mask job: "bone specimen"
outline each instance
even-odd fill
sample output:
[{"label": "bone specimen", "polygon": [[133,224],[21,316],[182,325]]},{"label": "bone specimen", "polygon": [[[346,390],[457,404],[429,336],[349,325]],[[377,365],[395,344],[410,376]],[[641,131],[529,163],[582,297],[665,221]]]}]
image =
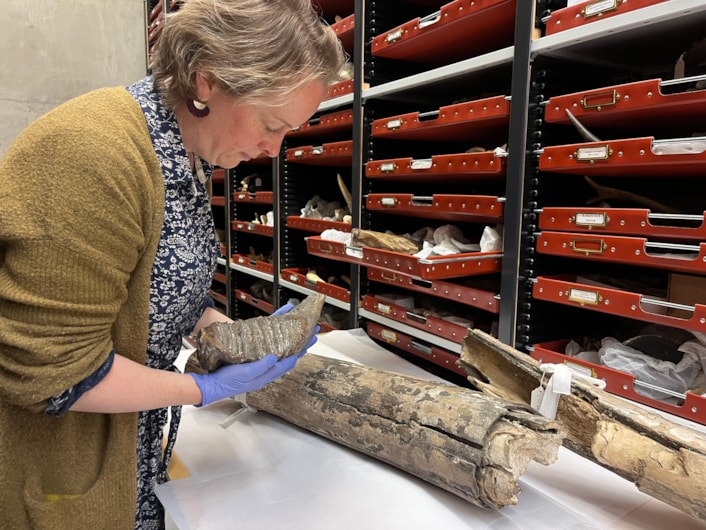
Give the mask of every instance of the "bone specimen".
[{"label": "bone specimen", "polygon": [[345,184],[340,174],[337,174],[337,181],[341,192],[344,198],[349,213],[353,212],[352,197],[351,193]]},{"label": "bone specimen", "polygon": [[587,200],[587,204],[594,204],[609,199],[614,199],[636,203],[651,209],[652,211],[662,213],[683,213],[678,210],[644,196],[627,191],[601,185],[598,184],[587,176],[583,176],[586,181],[599,195],[591,199]]},{"label": "bone specimen", "polygon": [[235,364],[255,361],[273,353],[280,359],[297,354],[303,350],[314,334],[325,299],[324,294],[314,293],[306,298],[292,310],[282,315],[254,318],[232,322],[216,322],[202,329],[196,337],[197,350],[195,354],[199,365],[207,371],[211,372],[226,364]]},{"label": "bone specimen", "polygon": [[581,136],[585,140],[588,142],[600,142],[601,140],[592,133],[571,113],[569,109],[565,109],[565,111],[570,120]]},{"label": "bone specimen", "polygon": [[407,254],[414,254],[420,250],[420,245],[418,245],[406,237],[374,231],[359,229],[353,229],[351,232],[351,245],[355,247],[366,247],[382,249]]}]

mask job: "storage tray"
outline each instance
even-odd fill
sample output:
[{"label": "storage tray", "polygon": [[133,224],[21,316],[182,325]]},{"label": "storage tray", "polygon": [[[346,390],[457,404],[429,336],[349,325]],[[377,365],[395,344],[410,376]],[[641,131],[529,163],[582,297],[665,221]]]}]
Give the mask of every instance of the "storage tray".
[{"label": "storage tray", "polygon": [[312,119],[287,134],[287,138],[296,138],[333,134],[346,131],[351,131],[353,123],[353,113],[351,109],[339,111],[322,115]]},{"label": "storage tray", "polygon": [[232,223],[232,229],[236,231],[260,235],[272,238],[274,234],[274,227],[245,221],[234,220]]},{"label": "storage tray", "polygon": [[325,282],[313,282],[306,278],[309,268],[286,268],[281,271],[281,277],[285,280],[311,290],[313,292],[317,292],[344,302],[350,303],[350,291],[342,287]]},{"label": "storage tray", "polygon": [[539,253],[591,260],[613,262],[697,274],[706,274],[706,242],[690,245],[655,242],[650,242],[647,238],[564,232],[542,231],[537,236],[536,248]]},{"label": "storage tray", "polygon": [[[657,125],[663,122],[686,123],[703,123],[706,116],[706,90],[686,90],[690,83],[683,79],[664,81],[659,78],[611,86],[563,95],[550,98],[545,108],[545,119],[548,123],[571,124],[570,120],[566,113],[567,108],[584,126],[601,126],[613,128],[633,127],[647,123]],[[663,88],[670,85],[675,86],[684,85],[684,91],[664,93]]]},{"label": "storage tray", "polygon": [[223,273],[218,271],[214,273],[213,277],[213,281],[220,284],[225,287],[226,285],[226,275]]},{"label": "storage tray", "polygon": [[541,363],[564,364],[579,372],[595,378],[602,379],[606,382],[606,391],[645,405],[682,417],[701,424],[706,424],[706,398],[693,393],[687,392],[684,402],[681,406],[675,405],[656,399],[651,398],[639,393],[635,389],[639,384],[633,375],[604,366],[573,358],[558,352],[563,351],[569,340],[560,340],[535,344],[530,355]]},{"label": "storage tray", "polygon": [[322,257],[406,274],[420,279],[440,279],[492,273],[500,271],[502,254],[494,252],[463,253],[450,256],[431,257],[426,259],[420,259],[413,256],[380,249],[348,247],[341,242],[325,240],[318,236],[311,236],[306,238],[308,253]]},{"label": "storage tray", "polygon": [[367,279],[400,287],[410,290],[438,297],[485,310],[496,315],[499,311],[499,295],[495,292],[457,284],[440,280],[421,280],[408,275],[388,271],[381,269],[367,268]]},{"label": "storage tray", "polygon": [[343,80],[330,86],[328,91],[324,99],[327,100],[353,93],[354,89],[354,85],[353,80]]},{"label": "storage tray", "polygon": [[314,165],[324,165],[337,166],[350,165],[352,162],[352,140],[326,143],[316,146],[305,146],[290,148],[286,149],[286,158],[287,162]]},{"label": "storage tray", "polygon": [[625,0],[593,0],[553,11],[546,23],[546,35],[553,34],[600,20],[666,1],[667,0],[630,0],[629,2]]},{"label": "storage tray", "polygon": [[252,193],[250,192],[241,192],[237,191],[233,193],[233,201],[238,203],[269,204],[273,204],[274,197],[274,193],[271,191],[260,191]]},{"label": "storage tray", "polygon": [[706,240],[706,211],[701,215],[671,214],[654,214],[648,209],[615,208],[553,207],[546,207],[539,213],[539,229],[544,230],[551,230],[623,235],[635,235],[647,237],[686,240]]},{"label": "storage tray", "polygon": [[370,161],[365,164],[365,177],[378,179],[429,182],[463,180],[504,178],[506,173],[506,157],[498,155],[491,151],[484,152],[436,155],[425,159],[415,159],[410,157]]},{"label": "storage tray", "polygon": [[227,305],[227,298],[226,296],[211,289],[210,291],[209,289],[209,296],[215,301],[223,305]]},{"label": "storage tray", "polygon": [[371,55],[376,56],[429,64],[442,64],[460,60],[503,48],[512,45],[514,33],[515,0],[456,0],[444,5],[436,12],[422,18],[418,17],[373,38],[371,42]]},{"label": "storage tray", "polygon": [[213,169],[211,180],[213,183],[217,183],[220,184],[224,183],[225,179],[226,170],[222,169],[223,168]]},{"label": "storage tray", "polygon": [[255,270],[272,275],[273,275],[274,271],[274,267],[272,263],[256,260],[250,259],[248,256],[239,254],[233,254],[232,259],[233,263]]},{"label": "storage tray", "polygon": [[351,14],[332,24],[331,27],[335,32],[339,39],[345,51],[349,53],[349,55],[353,55],[354,36],[355,18],[355,14]]},{"label": "storage tray", "polygon": [[679,309],[691,311],[692,316],[687,319],[678,318],[667,314],[667,308],[676,305],[663,300],[638,293],[623,290],[584,283],[572,275],[559,275],[555,276],[538,276],[533,287],[533,294],[534,298],[571,306],[576,306],[595,311],[662,325],[702,332],[706,332],[706,305],[698,304],[691,306],[678,305]]},{"label": "storage tray", "polygon": [[257,298],[253,296],[249,293],[245,291],[236,289],[235,294],[236,299],[262,310],[265,313],[270,314],[273,312],[274,306],[270,303],[262,299]]},{"label": "storage tray", "polygon": [[374,322],[368,322],[366,325],[366,332],[372,338],[388,343],[416,356],[465,377],[468,375],[463,369],[457,366],[459,356],[453,353],[433,345],[428,345],[424,343],[398,331],[387,328]]},{"label": "storage tray", "polygon": [[211,197],[211,205],[213,206],[224,207],[225,205],[225,197],[216,195]]},{"label": "storage tray", "polygon": [[351,232],[351,224],[338,221],[331,221],[320,219],[305,218],[298,216],[288,216],[286,222],[287,227],[290,228],[297,229],[319,234],[325,230],[329,229],[333,229],[345,232]]},{"label": "storage tray", "polygon": [[396,321],[419,329],[460,344],[468,333],[468,327],[451,322],[433,316],[426,317],[416,314],[401,306],[397,305],[381,300],[373,295],[366,294],[363,299],[363,307],[372,312],[386,317]]},{"label": "storage tray", "polygon": [[419,218],[442,219],[447,221],[464,222],[470,221],[494,223],[502,222],[504,209],[504,200],[494,196],[458,195],[435,194],[428,197],[399,193],[373,193],[366,196],[366,209],[373,211],[381,211],[392,214],[409,215]]},{"label": "storage tray", "polygon": [[461,139],[471,141],[481,141],[502,133],[507,138],[509,124],[510,100],[504,96],[497,96],[488,98],[441,107],[437,111],[425,112],[413,112],[372,121],[371,132],[372,137],[412,140],[457,141]]},{"label": "storage tray", "polygon": [[665,140],[656,140],[652,137],[635,138],[545,147],[539,157],[539,167],[542,171],[593,176],[622,176],[626,177],[665,176],[697,176],[702,177],[706,171],[706,151],[674,154],[655,154],[655,149],[692,142],[700,142],[699,138],[684,138]]}]

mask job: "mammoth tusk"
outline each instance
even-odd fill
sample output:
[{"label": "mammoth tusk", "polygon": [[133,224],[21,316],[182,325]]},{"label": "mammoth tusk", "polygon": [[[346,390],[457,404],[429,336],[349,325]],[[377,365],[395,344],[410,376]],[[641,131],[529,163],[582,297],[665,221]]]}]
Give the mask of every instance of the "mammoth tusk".
[{"label": "mammoth tusk", "polygon": [[600,142],[601,140],[592,133],[584,126],[580,122],[571,112],[569,109],[565,109],[566,114],[579,133],[586,141],[593,142]]}]

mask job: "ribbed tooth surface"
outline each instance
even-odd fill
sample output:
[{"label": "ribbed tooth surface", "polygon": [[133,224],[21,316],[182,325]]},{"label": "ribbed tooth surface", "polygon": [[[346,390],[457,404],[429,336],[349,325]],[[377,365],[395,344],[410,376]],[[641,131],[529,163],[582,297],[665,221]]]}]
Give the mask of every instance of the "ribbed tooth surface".
[{"label": "ribbed tooth surface", "polygon": [[210,373],[225,364],[236,364],[255,361],[269,354],[275,354],[280,359],[299,353],[307,344],[313,335],[318,322],[325,298],[322,294],[316,293],[311,295],[286,314],[275,316],[260,317],[228,323],[224,322],[216,322],[201,330],[196,338],[198,363]]}]

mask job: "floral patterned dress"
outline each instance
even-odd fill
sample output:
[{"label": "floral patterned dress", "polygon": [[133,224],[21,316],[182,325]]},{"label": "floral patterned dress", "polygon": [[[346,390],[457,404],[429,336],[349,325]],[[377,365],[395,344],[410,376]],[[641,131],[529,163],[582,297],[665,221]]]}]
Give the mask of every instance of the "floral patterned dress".
[{"label": "floral patterned dress", "polygon": [[[195,178],[173,112],[165,107],[154,87],[152,78],[148,77],[126,88],[144,112],[155,153],[161,164],[165,187],[164,221],[151,278],[149,316],[149,333],[146,365],[153,368],[177,371],[173,364],[181,351],[182,337],[189,334],[206,308],[213,305],[208,293],[220,250],[220,244],[216,233],[206,186],[214,168],[203,163],[203,179]],[[137,489],[135,530],[152,530],[165,528],[163,509],[154,492],[155,485],[167,481],[166,470],[175,440],[181,413],[181,407],[171,407],[171,418],[167,408],[139,412],[137,448]],[[107,361],[92,375],[72,388],[51,399],[46,412],[57,417],[64,414],[83,393],[93,387],[109,372],[116,352],[112,352]],[[166,447],[162,446],[163,432],[169,421],[169,431]]]}]

